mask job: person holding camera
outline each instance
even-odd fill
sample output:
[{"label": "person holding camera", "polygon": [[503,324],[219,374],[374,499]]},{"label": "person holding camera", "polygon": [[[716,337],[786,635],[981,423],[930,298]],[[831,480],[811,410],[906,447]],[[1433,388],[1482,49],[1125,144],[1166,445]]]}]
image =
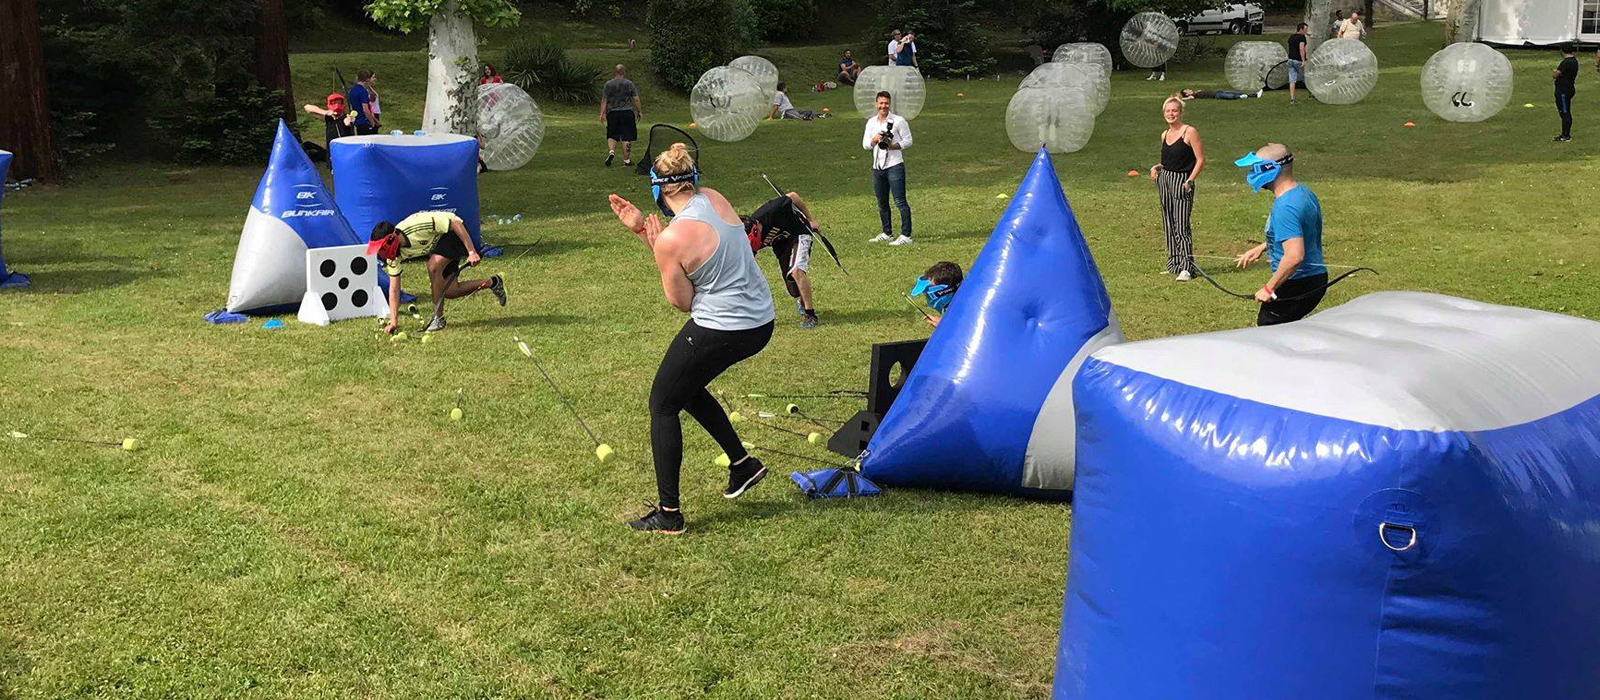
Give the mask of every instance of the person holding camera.
[{"label": "person holding camera", "polygon": [[[863,148],[871,152],[873,182],[883,231],[868,242],[887,242],[895,246],[912,244],[912,228],[911,211],[906,199],[905,188],[906,175],[903,151],[912,144],[912,136],[905,119],[890,112],[891,96],[888,91],[879,91],[876,96],[877,113],[866,122],[862,144]],[[898,237],[891,237],[893,223],[889,203],[891,191],[901,218],[901,231]]]}]

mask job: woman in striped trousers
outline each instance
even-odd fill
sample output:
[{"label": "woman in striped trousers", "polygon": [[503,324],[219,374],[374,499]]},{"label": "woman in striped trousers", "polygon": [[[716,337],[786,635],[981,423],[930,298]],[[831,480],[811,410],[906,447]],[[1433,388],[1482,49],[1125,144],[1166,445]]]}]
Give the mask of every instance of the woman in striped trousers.
[{"label": "woman in striped trousers", "polygon": [[1160,162],[1151,168],[1151,178],[1155,181],[1161,205],[1162,219],[1168,253],[1165,274],[1176,274],[1176,281],[1189,281],[1194,273],[1190,220],[1194,196],[1194,183],[1205,163],[1200,135],[1194,127],[1183,122],[1184,101],[1176,95],[1165,99],[1162,110],[1167,127],[1161,134]]}]

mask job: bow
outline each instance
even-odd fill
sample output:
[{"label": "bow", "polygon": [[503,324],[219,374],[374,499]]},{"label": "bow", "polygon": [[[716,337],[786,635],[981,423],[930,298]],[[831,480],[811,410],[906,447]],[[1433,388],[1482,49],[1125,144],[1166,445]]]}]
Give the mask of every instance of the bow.
[{"label": "bow", "polygon": [[[1353,267],[1348,271],[1330,280],[1321,286],[1290,297],[1275,296],[1274,301],[1293,301],[1303,299],[1324,292],[1346,278],[1363,271],[1379,274],[1377,270],[1367,267]],[[1201,277],[1218,290],[1231,296],[1252,301],[1256,300],[1253,294],[1241,294],[1228,289],[1219,283],[1208,274],[1196,263],[1192,263],[1195,270]]]}]

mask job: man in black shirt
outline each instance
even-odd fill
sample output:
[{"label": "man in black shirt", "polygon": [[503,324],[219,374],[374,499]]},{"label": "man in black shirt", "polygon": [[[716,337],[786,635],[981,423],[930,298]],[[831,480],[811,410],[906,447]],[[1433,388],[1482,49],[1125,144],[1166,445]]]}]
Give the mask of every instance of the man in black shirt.
[{"label": "man in black shirt", "polygon": [[1299,23],[1294,34],[1288,39],[1288,72],[1290,103],[1295,105],[1296,99],[1296,86],[1303,78],[1304,63],[1307,59],[1307,34],[1308,26],[1304,23]]},{"label": "man in black shirt", "polygon": [[1571,140],[1570,132],[1572,123],[1571,100],[1575,93],[1575,79],[1578,72],[1578,63],[1574,53],[1574,49],[1569,43],[1561,48],[1563,59],[1553,72],[1555,100],[1562,127],[1561,134],[1552,140],[1559,142],[1567,142]]},{"label": "man in black shirt", "polygon": [[790,192],[766,202],[747,217],[742,217],[754,251],[770,246],[776,259],[788,293],[796,301],[802,330],[814,328],[818,322],[808,273],[814,232],[818,226],[804,200],[796,193]]}]

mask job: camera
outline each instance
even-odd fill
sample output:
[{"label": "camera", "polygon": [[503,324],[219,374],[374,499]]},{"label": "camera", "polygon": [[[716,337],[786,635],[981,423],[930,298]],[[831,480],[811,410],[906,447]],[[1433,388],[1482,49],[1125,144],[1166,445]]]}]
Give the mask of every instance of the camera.
[{"label": "camera", "polygon": [[892,122],[887,123],[883,132],[879,135],[880,139],[877,144],[878,149],[888,150],[894,138]]}]

